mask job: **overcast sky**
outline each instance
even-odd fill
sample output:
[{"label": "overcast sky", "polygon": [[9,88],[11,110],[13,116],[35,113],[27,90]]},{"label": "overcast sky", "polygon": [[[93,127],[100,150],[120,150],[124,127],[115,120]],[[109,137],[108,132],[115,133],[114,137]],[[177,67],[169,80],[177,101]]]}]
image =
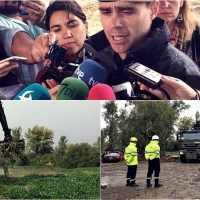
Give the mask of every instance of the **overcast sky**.
[{"label": "overcast sky", "polygon": [[[195,116],[197,109],[200,113],[200,101],[188,100],[183,102],[185,102],[185,103],[190,105],[190,108],[185,111],[186,112],[181,113],[181,116],[187,116],[191,117],[195,120],[196,120]],[[119,110],[120,108],[124,108],[124,103],[127,101],[117,101]],[[106,127],[106,123],[104,121],[103,117],[101,117],[101,128],[102,128]],[[104,103],[102,100],[101,105],[101,114],[102,116],[102,112],[105,110],[102,108],[102,104]],[[127,108],[128,110],[128,107]]]},{"label": "overcast sky", "polygon": [[[13,129],[12,128],[20,126],[22,127],[24,133],[28,128],[32,128],[36,125],[45,127],[54,131],[54,146],[57,146],[61,135],[66,135],[69,143],[77,143],[86,142],[92,144],[97,141],[97,139],[100,135],[100,101],[2,101],[3,106],[9,128]],[[1,125],[0,128],[0,140],[4,140],[4,135]]]}]

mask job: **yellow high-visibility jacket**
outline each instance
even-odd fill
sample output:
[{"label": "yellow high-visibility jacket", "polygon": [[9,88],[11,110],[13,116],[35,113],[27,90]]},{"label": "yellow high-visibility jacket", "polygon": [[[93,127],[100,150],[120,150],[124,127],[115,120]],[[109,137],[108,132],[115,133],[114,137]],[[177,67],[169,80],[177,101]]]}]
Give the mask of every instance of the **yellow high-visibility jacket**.
[{"label": "yellow high-visibility jacket", "polygon": [[150,141],[150,142],[145,148],[145,157],[148,161],[149,158],[151,160],[155,158],[160,158],[160,146],[158,145],[158,141]]},{"label": "yellow high-visibility jacket", "polygon": [[137,148],[135,143],[130,142],[129,146],[126,147],[125,150],[124,158],[128,166],[129,165],[138,165],[138,157]]}]

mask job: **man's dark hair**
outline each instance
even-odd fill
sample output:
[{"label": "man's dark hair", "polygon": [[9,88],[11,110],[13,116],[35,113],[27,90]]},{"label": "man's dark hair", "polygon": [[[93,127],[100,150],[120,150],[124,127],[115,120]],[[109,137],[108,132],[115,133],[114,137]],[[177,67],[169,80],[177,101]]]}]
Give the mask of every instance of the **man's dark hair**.
[{"label": "man's dark hair", "polygon": [[148,8],[152,2],[145,2],[145,3],[147,7]]},{"label": "man's dark hair", "polygon": [[74,0],[64,0],[60,1],[54,0],[55,1],[51,1],[46,11],[46,14],[45,23],[47,30],[50,30],[50,24],[49,26],[50,19],[52,15],[55,11],[66,11],[73,14],[79,18],[85,23],[87,19],[85,14],[83,13],[82,9],[78,3]]}]

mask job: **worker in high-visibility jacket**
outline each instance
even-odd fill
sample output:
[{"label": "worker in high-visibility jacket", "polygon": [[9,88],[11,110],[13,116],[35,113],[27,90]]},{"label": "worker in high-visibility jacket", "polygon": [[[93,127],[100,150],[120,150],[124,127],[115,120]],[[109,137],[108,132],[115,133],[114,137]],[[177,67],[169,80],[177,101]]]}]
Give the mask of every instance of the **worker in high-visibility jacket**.
[{"label": "worker in high-visibility jacket", "polygon": [[137,142],[137,138],[133,137],[131,137],[129,146],[126,147],[125,150],[124,158],[126,163],[128,167],[128,169],[126,179],[126,186],[135,187],[140,186],[134,182],[137,180],[135,179],[136,177],[138,161],[138,156],[136,144]]},{"label": "worker in high-visibility jacket", "polygon": [[154,173],[154,179],[155,183],[154,187],[160,187],[163,185],[159,183],[160,164],[160,147],[158,143],[159,143],[159,137],[156,135],[155,134],[152,138],[152,139],[149,144],[145,147],[145,157],[148,161],[148,166],[147,181],[146,179],[147,184],[147,188],[152,186],[152,184],[150,182],[152,177],[153,171]]}]

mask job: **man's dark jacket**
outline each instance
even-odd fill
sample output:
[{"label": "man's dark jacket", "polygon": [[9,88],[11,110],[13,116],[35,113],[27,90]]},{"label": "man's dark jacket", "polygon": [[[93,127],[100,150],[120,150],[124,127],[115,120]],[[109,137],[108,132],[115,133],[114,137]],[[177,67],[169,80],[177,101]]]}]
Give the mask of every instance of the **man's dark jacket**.
[{"label": "man's dark jacket", "polygon": [[123,83],[128,81],[131,82],[134,89],[135,95],[143,99],[158,99],[155,96],[143,90],[140,90],[139,86],[134,82],[135,80],[127,77],[123,72],[123,68],[133,63],[138,62],[156,71],[161,74],[174,77],[180,79],[186,83],[193,88],[200,90],[200,72],[197,65],[190,58],[167,42],[170,42],[171,36],[168,30],[167,26],[163,20],[159,18],[155,18],[152,23],[151,29],[149,33],[143,41],[137,46],[131,49],[127,54],[126,58],[122,61],[118,54],[113,51],[105,35],[104,31],[100,31],[100,32],[88,38],[85,42],[85,48],[94,55],[96,60],[106,68],[108,75],[105,83],[111,86]]}]

